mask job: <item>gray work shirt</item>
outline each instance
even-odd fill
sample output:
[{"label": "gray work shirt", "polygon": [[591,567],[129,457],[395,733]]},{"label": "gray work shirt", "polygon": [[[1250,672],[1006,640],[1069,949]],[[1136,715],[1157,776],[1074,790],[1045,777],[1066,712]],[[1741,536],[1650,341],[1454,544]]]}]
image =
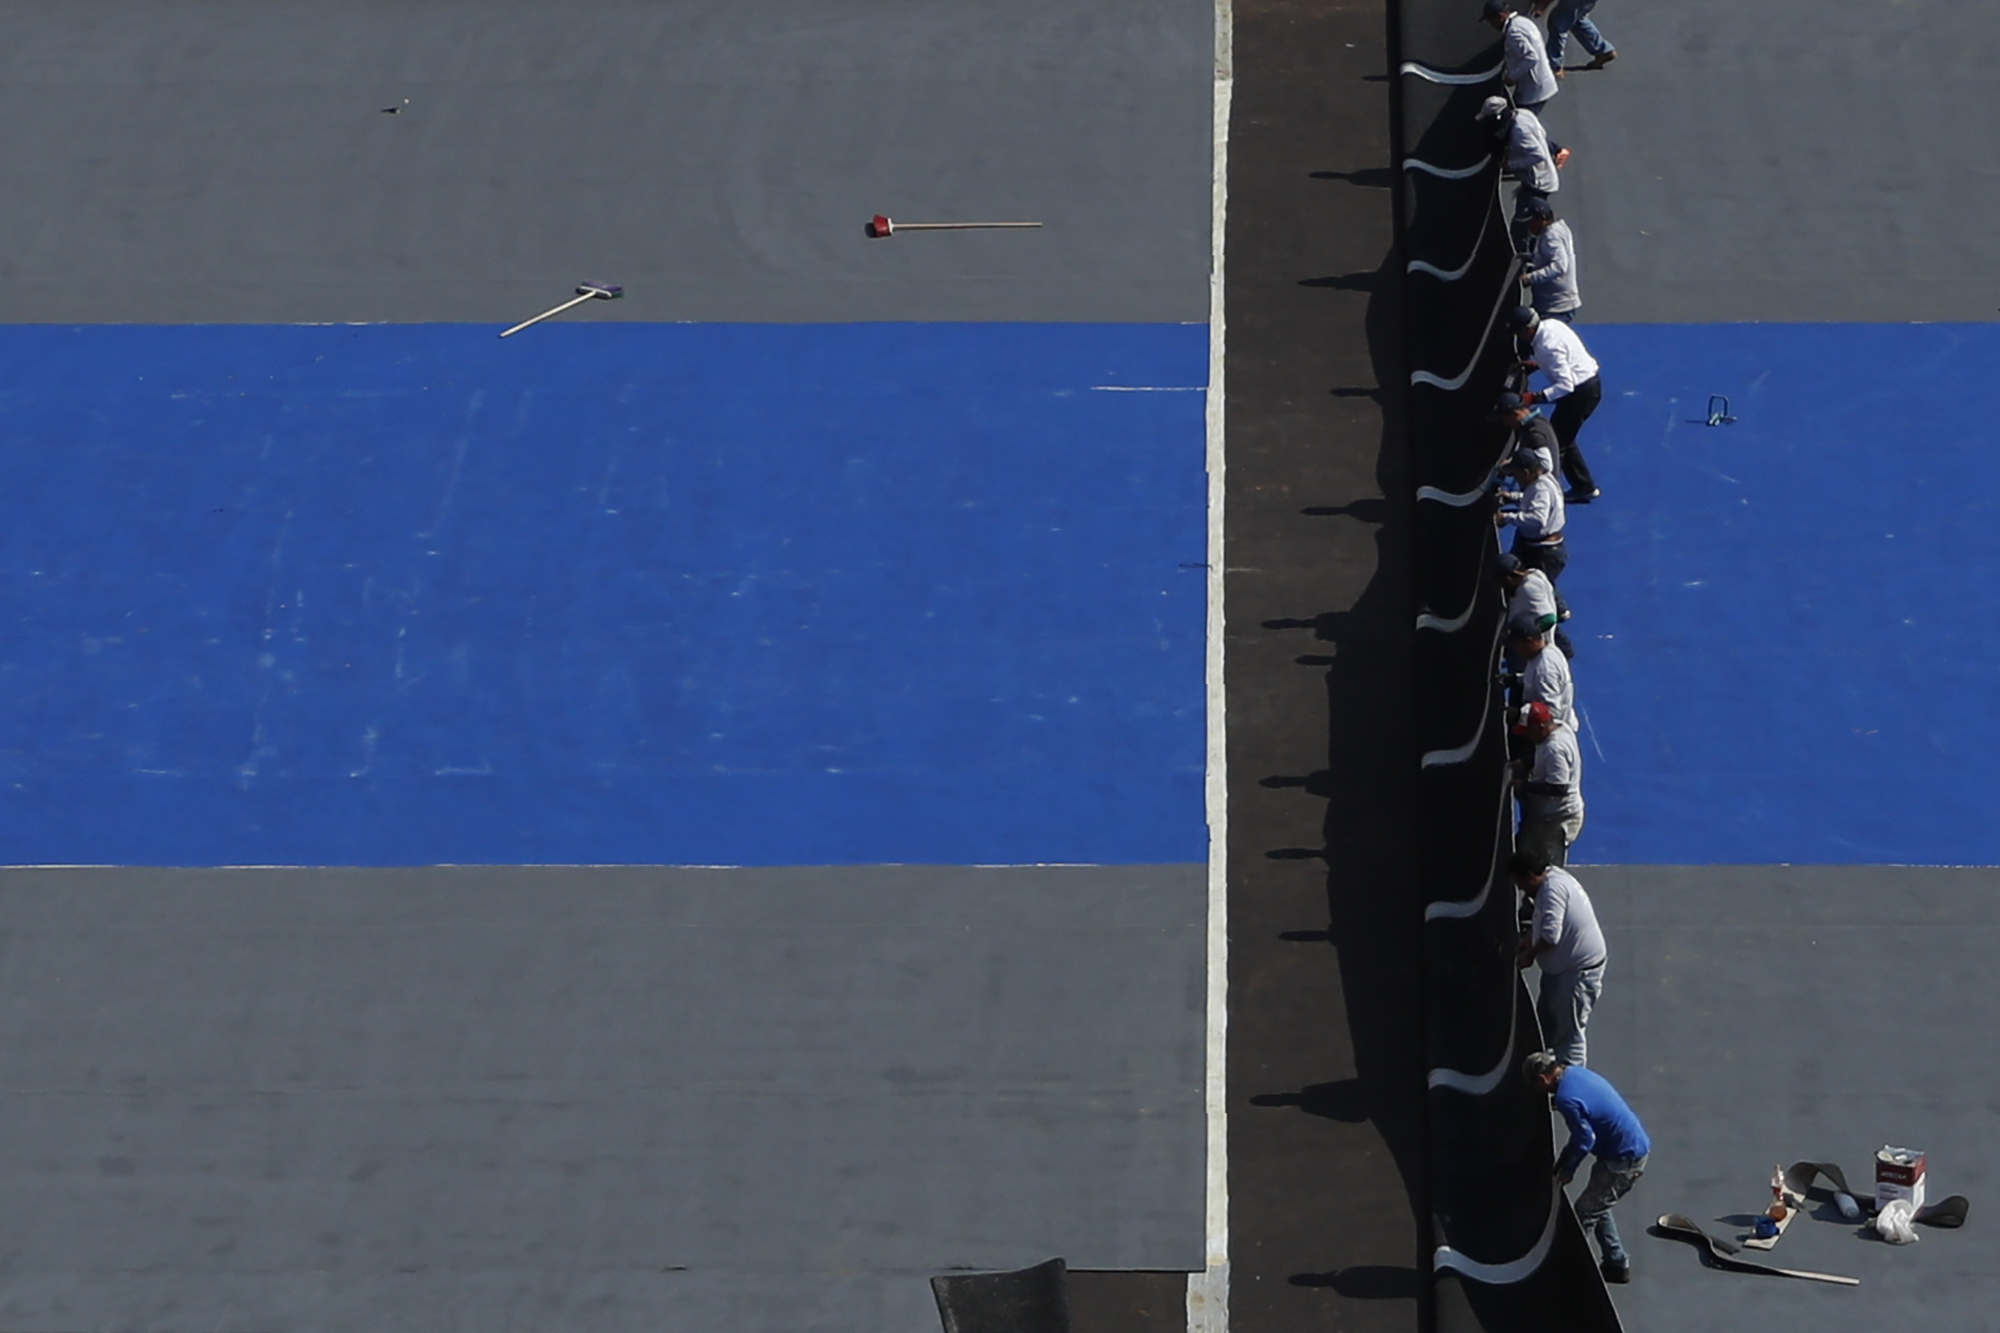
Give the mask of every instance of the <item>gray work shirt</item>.
[{"label": "gray work shirt", "polygon": [[1517,103],[1538,104],[1553,98],[1560,89],[1542,34],[1531,20],[1519,13],[1508,18],[1503,28],[1503,78],[1514,86]]},{"label": "gray work shirt", "polygon": [[1524,663],[1521,672],[1521,703],[1525,706],[1539,701],[1548,705],[1555,720],[1573,727],[1575,723],[1573,679],[1566,656],[1548,640],[1543,649]]},{"label": "gray work shirt", "polygon": [[1511,594],[1507,613],[1509,624],[1531,622],[1541,625],[1551,633],[1559,615],[1557,604],[1552,583],[1541,570],[1531,568],[1524,571],[1522,582]]},{"label": "gray work shirt", "polygon": [[1523,183],[1545,194],[1553,194],[1560,188],[1560,180],[1546,131],[1538,117],[1531,111],[1520,109],[1513,112],[1506,129],[1504,154],[1506,167]]},{"label": "gray work shirt", "polygon": [[1579,817],[1585,812],[1581,789],[1581,755],[1574,726],[1561,723],[1536,747],[1527,779],[1527,789],[1521,793],[1523,814],[1530,819],[1547,822],[1558,822]]},{"label": "gray work shirt", "polygon": [[1537,236],[1529,257],[1525,277],[1532,287],[1532,307],[1542,315],[1572,312],[1580,308],[1581,303],[1572,233],[1566,221],[1556,220]]},{"label": "gray work shirt", "polygon": [[1533,937],[1536,943],[1549,942],[1554,946],[1539,956],[1537,963],[1543,974],[1567,972],[1603,964],[1607,957],[1606,945],[1588,896],[1576,879],[1562,868],[1551,866],[1535,899]]}]

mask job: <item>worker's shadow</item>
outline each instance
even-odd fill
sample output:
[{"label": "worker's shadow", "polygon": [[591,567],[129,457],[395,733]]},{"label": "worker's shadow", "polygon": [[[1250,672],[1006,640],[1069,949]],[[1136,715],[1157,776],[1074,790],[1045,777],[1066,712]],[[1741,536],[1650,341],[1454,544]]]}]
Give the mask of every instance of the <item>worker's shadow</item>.
[{"label": "worker's shadow", "polygon": [[1289,1285],[1312,1288],[1329,1288],[1348,1298],[1367,1300],[1406,1300],[1418,1298],[1422,1293],[1422,1277],[1415,1267],[1384,1265],[1361,1265],[1323,1273],[1299,1273],[1288,1278]]}]

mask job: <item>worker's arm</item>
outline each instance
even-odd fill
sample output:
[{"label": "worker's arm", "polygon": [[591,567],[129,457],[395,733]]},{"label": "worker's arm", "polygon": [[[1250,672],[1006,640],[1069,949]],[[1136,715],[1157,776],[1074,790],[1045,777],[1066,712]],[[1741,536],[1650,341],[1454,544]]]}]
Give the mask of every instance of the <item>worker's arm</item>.
[{"label": "worker's arm", "polygon": [[1577,1103],[1558,1099],[1557,1104],[1570,1131],[1570,1138],[1556,1162],[1555,1175],[1563,1185],[1570,1183],[1576,1169],[1595,1146],[1594,1131]]}]

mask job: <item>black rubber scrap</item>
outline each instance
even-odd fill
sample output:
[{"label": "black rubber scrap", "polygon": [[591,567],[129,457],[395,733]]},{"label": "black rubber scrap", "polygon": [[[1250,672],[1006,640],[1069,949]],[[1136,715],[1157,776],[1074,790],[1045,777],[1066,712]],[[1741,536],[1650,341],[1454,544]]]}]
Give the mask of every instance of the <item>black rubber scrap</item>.
[{"label": "black rubber scrap", "polygon": [[1656,1235],[1693,1244],[1702,1253],[1704,1265],[1729,1271],[1814,1281],[1847,1286],[1859,1286],[1859,1279],[1845,1276],[1771,1266],[1735,1257],[1741,1250],[1734,1242],[1708,1234],[1688,1217],[1667,1213],[1659,1218],[1654,1229]]}]

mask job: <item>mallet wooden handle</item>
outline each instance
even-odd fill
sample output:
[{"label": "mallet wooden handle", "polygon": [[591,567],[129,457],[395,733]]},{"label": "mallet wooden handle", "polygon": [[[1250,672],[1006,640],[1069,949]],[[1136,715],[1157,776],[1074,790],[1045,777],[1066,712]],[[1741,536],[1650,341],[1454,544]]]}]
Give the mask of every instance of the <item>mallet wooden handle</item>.
[{"label": "mallet wooden handle", "polygon": [[581,294],[559,305],[533,317],[502,332],[498,337],[505,338],[585,302],[596,298],[598,294],[594,291]]}]

